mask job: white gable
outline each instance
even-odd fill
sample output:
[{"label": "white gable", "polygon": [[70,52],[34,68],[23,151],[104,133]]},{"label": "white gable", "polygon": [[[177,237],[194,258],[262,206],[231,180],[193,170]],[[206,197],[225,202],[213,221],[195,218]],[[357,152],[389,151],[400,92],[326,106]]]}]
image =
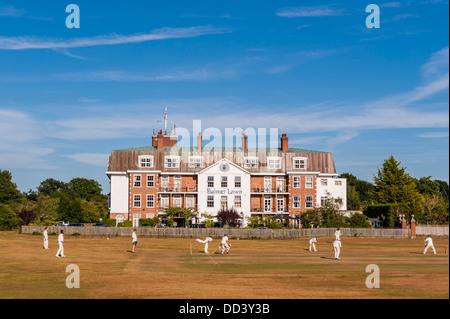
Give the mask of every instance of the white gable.
[{"label": "white gable", "polygon": [[231,161],[225,158],[222,158],[222,159],[200,171],[198,174],[211,173],[222,173],[220,174],[226,173],[239,174],[246,173],[244,174],[249,174],[251,173],[237,165]]}]

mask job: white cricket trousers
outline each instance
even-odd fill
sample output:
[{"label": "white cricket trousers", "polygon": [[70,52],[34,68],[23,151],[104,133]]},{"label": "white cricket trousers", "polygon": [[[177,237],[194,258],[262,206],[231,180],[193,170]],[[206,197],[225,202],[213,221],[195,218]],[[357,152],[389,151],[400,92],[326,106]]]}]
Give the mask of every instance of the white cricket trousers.
[{"label": "white cricket trousers", "polygon": [[222,248],[222,254],[226,251],[228,254],[230,247],[231,246],[225,243],[223,243],[221,244]]},{"label": "white cricket trousers", "polygon": [[59,248],[57,253],[56,254],[57,257],[59,255],[64,256],[64,248],[63,243],[59,243]]},{"label": "white cricket trousers", "polygon": [[208,242],[205,240],[196,239],[197,242],[203,243],[205,244],[204,248],[204,252],[207,253],[208,253],[209,242]]},{"label": "white cricket trousers", "polygon": [[44,249],[48,249],[48,240],[44,240]]},{"label": "white cricket trousers", "polygon": [[315,245],[315,243],[311,243],[313,244],[310,244],[309,250],[310,252],[312,247],[314,251],[317,251]]},{"label": "white cricket trousers", "polygon": [[423,253],[424,255],[430,247],[431,248],[432,248],[434,254],[436,254],[436,251],[434,246],[433,244],[431,245],[427,245],[424,250]]},{"label": "white cricket trousers", "polygon": [[335,259],[338,259],[340,254],[340,248],[339,246],[335,246],[334,248],[335,252]]}]

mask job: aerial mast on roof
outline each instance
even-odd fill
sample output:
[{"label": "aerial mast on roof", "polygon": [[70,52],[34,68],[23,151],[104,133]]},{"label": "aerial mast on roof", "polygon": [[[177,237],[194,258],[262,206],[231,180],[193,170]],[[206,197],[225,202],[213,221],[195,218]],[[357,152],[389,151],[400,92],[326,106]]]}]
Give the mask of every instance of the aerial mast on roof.
[{"label": "aerial mast on roof", "polygon": [[278,118],[278,148],[282,147],[281,146],[280,133],[280,118]]},{"label": "aerial mast on roof", "polygon": [[167,108],[166,106],[165,111],[164,119],[165,125],[165,135],[167,135]]}]

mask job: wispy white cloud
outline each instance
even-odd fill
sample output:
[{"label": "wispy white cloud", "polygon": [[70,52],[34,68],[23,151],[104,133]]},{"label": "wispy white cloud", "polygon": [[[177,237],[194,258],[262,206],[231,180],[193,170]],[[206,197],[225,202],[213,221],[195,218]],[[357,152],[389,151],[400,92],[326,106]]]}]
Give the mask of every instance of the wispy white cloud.
[{"label": "wispy white cloud", "polygon": [[417,136],[421,138],[448,138],[449,136],[449,132],[447,131],[445,132],[430,132],[422,133],[418,135]]},{"label": "wispy white cloud", "polygon": [[48,169],[52,168],[46,162],[45,157],[56,150],[43,144],[41,131],[37,122],[28,114],[19,111],[0,108],[0,167],[17,168],[33,168]]},{"label": "wispy white cloud", "polygon": [[211,26],[195,26],[184,28],[164,28],[156,29],[148,33],[143,33],[127,35],[110,34],[87,38],[57,39],[49,39],[38,37],[26,36],[12,37],[0,36],[0,49],[7,50],[49,49],[62,49],[86,47],[109,45],[115,45],[133,43],[138,43],[157,40],[184,38],[190,38],[204,35],[221,34],[230,32],[230,29],[218,28]]},{"label": "wispy white cloud", "polygon": [[399,14],[392,17],[392,21],[397,21],[406,19],[411,18],[416,18],[420,16],[416,14],[407,13],[403,13],[405,14]]},{"label": "wispy white cloud", "polygon": [[449,48],[448,46],[434,53],[428,61],[423,65],[421,70],[424,77],[427,79],[433,78],[443,73],[448,72],[449,68]]},{"label": "wispy white cloud", "polygon": [[301,25],[296,28],[298,30],[311,27],[313,25],[311,24],[304,24],[306,25]]},{"label": "wispy white cloud", "polygon": [[401,7],[401,3],[399,2],[387,2],[389,3],[384,3],[380,4],[380,7],[398,8]]},{"label": "wispy white cloud", "polygon": [[281,9],[275,13],[280,17],[286,17],[290,18],[299,17],[313,17],[334,16],[339,16],[345,14],[343,9],[339,9],[333,8],[329,6],[312,6],[308,7],[305,6],[301,7],[289,7]]},{"label": "wispy white cloud", "polygon": [[0,17],[20,17],[25,15],[26,11],[22,9],[18,9],[12,6],[7,5],[5,6],[1,6],[0,9]]},{"label": "wispy white cloud", "polygon": [[111,154],[91,153],[78,153],[74,154],[64,155],[62,156],[65,157],[70,158],[78,162],[87,164],[95,166],[99,166],[104,167],[107,165],[109,156]]},{"label": "wispy white cloud", "polygon": [[166,82],[189,81],[202,81],[217,78],[233,77],[234,73],[230,70],[212,70],[205,67],[192,70],[170,70],[163,73],[145,74],[141,74],[129,72],[112,70],[106,71],[98,71],[82,73],[83,72],[60,74],[54,75],[55,79],[67,81],[100,81],[123,82]]}]

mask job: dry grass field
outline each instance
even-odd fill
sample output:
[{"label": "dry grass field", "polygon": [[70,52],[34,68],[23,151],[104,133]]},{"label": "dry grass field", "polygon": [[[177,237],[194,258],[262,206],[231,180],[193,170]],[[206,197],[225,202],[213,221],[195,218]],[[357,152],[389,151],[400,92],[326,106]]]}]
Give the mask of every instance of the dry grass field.
[{"label": "dry grass field", "polygon": [[[448,238],[435,238],[436,256],[430,250],[426,256],[422,254],[424,238],[410,239],[370,238],[342,238],[341,260],[333,260],[334,254],[331,244],[333,238],[320,238],[317,246],[318,252],[308,252],[308,239],[270,240],[241,240],[231,239],[232,246],[229,256],[213,253],[218,247],[219,239],[215,238],[210,245],[210,254],[203,254],[203,245],[193,239],[140,237],[135,255],[131,253],[131,238],[115,237],[108,239],[101,237],[65,236],[65,258],[56,258],[57,236],[49,236],[50,250],[42,249],[42,236],[20,234],[16,231],[0,232],[0,299],[80,298],[84,299],[109,298],[196,299],[325,299],[372,299],[449,298],[449,275]],[[368,275],[365,271],[368,264],[377,264],[380,270],[380,289],[368,289],[364,283]],[[68,275],[65,271],[68,264],[77,264],[80,270],[80,288],[67,289],[65,282]]]}]

